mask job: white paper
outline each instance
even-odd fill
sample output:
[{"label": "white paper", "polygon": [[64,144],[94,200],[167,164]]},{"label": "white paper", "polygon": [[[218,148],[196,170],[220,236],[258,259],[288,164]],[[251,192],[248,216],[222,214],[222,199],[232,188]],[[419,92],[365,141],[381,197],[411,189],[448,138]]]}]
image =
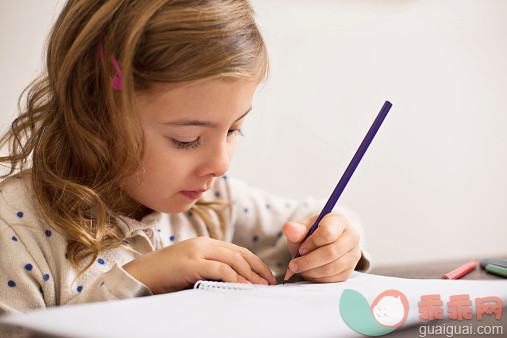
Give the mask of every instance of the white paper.
[{"label": "white paper", "polygon": [[[444,318],[447,318],[447,303],[451,295],[468,294],[472,302],[476,297],[498,296],[507,306],[507,280],[451,280],[407,279],[360,273],[355,273],[349,280],[339,283],[320,284],[304,283],[259,287],[255,286],[249,290],[229,290],[225,291],[192,289],[169,294],[116,301],[74,305],[34,311],[27,314],[0,317],[0,323],[17,325],[44,333],[72,337],[202,337],[206,336],[235,337],[328,337],[332,336],[365,337],[350,328],[342,319],[339,306],[341,294],[346,289],[356,290],[364,296],[370,305],[382,291],[393,289],[400,291],[407,297],[409,305],[408,315],[401,329],[417,324],[424,324],[428,322],[419,318],[419,303],[422,295],[439,294],[444,304]],[[465,322],[454,322],[461,325]]]}]

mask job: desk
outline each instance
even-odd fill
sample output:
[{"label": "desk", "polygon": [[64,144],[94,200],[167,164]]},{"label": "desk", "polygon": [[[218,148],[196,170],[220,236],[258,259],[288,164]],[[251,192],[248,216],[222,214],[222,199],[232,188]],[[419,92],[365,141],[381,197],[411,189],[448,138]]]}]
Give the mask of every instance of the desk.
[{"label": "desk", "polygon": [[[506,278],[486,272],[486,271],[480,267],[479,263],[482,258],[478,259],[469,258],[471,259],[452,260],[440,262],[433,262],[414,264],[404,264],[374,267],[369,272],[373,274],[404,278],[431,279],[438,279],[448,272],[469,261],[474,260],[478,263],[475,269],[461,278],[463,280],[501,280]],[[478,321],[475,316],[474,319],[463,322],[451,322],[450,320],[440,321],[435,321],[434,326],[439,325],[446,324],[446,326],[453,325],[459,326],[470,325],[475,329],[479,326],[502,326],[503,328],[503,336],[507,336],[507,304],[503,304],[503,311],[501,320],[496,320],[492,317],[488,316],[481,321]],[[389,337],[420,337],[419,327],[412,327],[404,330],[395,331],[387,336]],[[473,334],[471,335],[456,335],[452,337],[484,337],[484,335]],[[428,338],[447,337],[444,335],[427,335]],[[502,335],[491,335],[491,337],[501,337]]]},{"label": "desk", "polygon": [[479,263],[482,258],[478,259],[470,258],[471,259],[452,260],[440,262],[434,262],[411,264],[404,264],[387,266],[373,267],[369,272],[373,274],[396,277],[406,278],[429,279],[440,279],[445,274],[465,263],[471,260],[474,260],[478,263],[476,269],[460,278],[462,280],[486,280],[503,279],[503,277],[493,274],[487,272],[479,266]]}]

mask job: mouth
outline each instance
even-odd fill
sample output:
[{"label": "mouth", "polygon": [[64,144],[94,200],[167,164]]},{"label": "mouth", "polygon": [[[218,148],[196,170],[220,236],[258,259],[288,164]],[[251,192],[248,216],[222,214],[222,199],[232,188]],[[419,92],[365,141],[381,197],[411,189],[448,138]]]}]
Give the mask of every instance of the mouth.
[{"label": "mouth", "polygon": [[194,191],[180,191],[181,194],[187,198],[193,200],[195,200],[201,197],[202,195],[206,190],[196,190]]}]

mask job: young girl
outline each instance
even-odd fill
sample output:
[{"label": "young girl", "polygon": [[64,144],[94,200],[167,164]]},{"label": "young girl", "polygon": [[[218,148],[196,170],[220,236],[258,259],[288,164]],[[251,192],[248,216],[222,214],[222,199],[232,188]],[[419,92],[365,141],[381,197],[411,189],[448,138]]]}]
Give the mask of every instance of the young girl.
[{"label": "young girl", "polygon": [[[69,0],[51,31],[47,52],[47,72],[28,87],[26,108],[0,142],[9,148],[9,155],[0,159],[9,171],[0,187],[0,312],[17,312],[35,308],[133,297],[172,292],[188,288],[201,278],[242,283],[275,284],[288,268],[313,282],[334,282],[346,280],[354,269],[365,270],[370,265],[360,250],[358,232],[343,214],[332,213],[323,218],[316,233],[300,243],[325,203],[311,200],[301,203],[273,197],[226,175],[238,136],[251,106],[256,87],[266,76],[268,60],[264,44],[246,0],[85,0]],[[291,261],[298,248],[302,256]]]}]

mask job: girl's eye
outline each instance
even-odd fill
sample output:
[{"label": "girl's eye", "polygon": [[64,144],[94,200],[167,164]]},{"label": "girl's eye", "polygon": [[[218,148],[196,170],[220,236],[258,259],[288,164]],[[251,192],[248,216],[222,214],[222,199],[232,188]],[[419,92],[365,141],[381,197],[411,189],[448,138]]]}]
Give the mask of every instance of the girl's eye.
[{"label": "girl's eye", "polygon": [[244,136],[244,134],[243,134],[241,129],[236,129],[238,130],[229,130],[227,135],[228,137],[233,135],[237,135]]},{"label": "girl's eye", "polygon": [[[200,137],[195,140],[190,142],[182,142],[171,138],[170,140],[177,149],[182,149],[186,150],[193,149],[197,148],[200,144]],[[244,136],[240,128],[236,130],[229,130],[227,134],[227,137],[229,137],[237,134],[243,136]]]},{"label": "girl's eye", "polygon": [[181,142],[174,139],[170,139],[174,146],[179,149],[183,149],[185,150],[197,148],[199,146],[200,142],[199,138],[196,139],[196,140],[189,142]]}]

